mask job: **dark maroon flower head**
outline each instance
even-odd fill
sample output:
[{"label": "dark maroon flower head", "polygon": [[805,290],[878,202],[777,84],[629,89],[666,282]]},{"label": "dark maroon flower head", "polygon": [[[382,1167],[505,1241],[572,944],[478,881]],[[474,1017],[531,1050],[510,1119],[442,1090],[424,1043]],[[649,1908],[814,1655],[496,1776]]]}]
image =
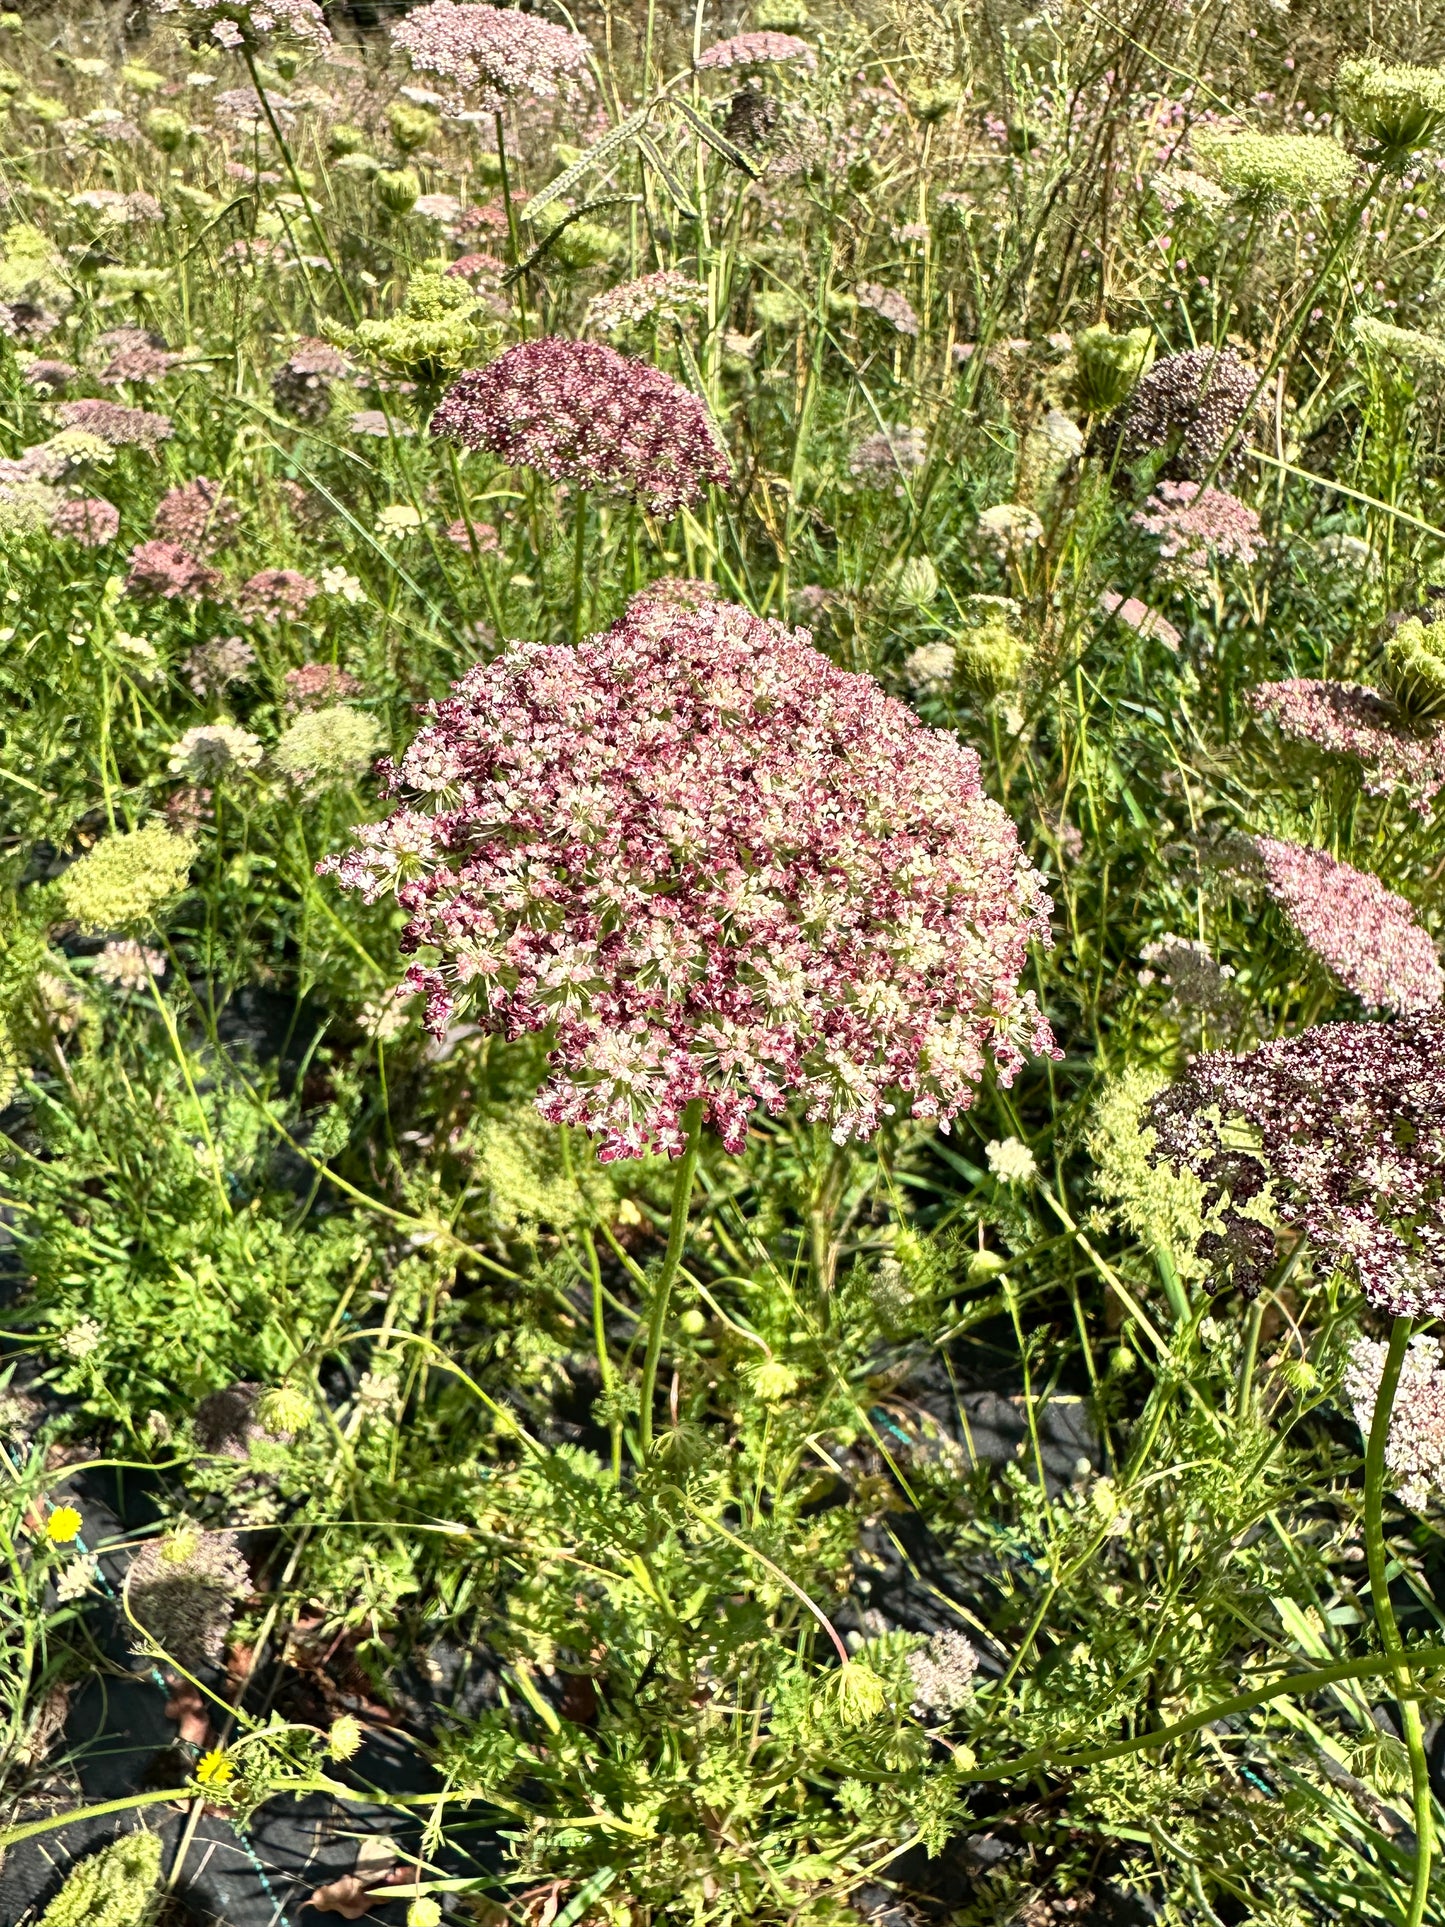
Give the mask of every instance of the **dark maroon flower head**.
[{"label": "dark maroon flower head", "polygon": [[632,496],[654,514],[669,516],[698,498],[708,484],[728,481],[728,462],[702,402],[664,372],[602,344],[549,337],[512,347],[484,368],[466,374],[446,393],[432,419],[431,432],[498,455],[510,465],[536,468],[553,479]]},{"label": "dark maroon flower head", "polygon": [[1147,1116],[1157,1135],[1153,1157],[1192,1172],[1206,1185],[1206,1235],[1199,1248],[1251,1295],[1265,1281],[1276,1259],[1275,1224],[1306,1234],[1318,1258],[1355,1275],[1371,1305],[1392,1315],[1445,1315],[1445,1020],[1433,1013],[1386,1023],[1322,1024],[1239,1057],[1216,1052],[1200,1057],[1185,1076],[1156,1099]]}]

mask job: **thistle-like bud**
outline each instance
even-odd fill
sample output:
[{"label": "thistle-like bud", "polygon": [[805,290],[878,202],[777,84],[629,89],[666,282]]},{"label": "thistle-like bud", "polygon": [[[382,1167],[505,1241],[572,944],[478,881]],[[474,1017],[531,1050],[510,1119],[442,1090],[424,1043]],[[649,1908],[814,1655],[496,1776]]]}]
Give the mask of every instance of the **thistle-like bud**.
[{"label": "thistle-like bud", "polygon": [[1391,692],[1407,715],[1415,719],[1433,717],[1445,710],[1445,624],[1427,624],[1418,617],[1410,617],[1397,627],[1386,643],[1384,655],[1385,678]]},{"label": "thistle-like bud", "polygon": [[855,1728],[866,1726],[886,1709],[887,1693],[883,1680],[865,1662],[850,1658],[838,1668],[835,1685],[838,1715],[843,1726]]},{"label": "thistle-like bud", "polygon": [[373,186],[377,199],[386,210],[399,216],[409,213],[420,195],[421,181],[413,168],[405,167],[398,169],[382,169],[374,178]]},{"label": "thistle-like bud", "polygon": [[354,1757],[363,1743],[364,1730],[359,1720],[351,1715],[341,1715],[332,1722],[327,1737],[327,1751],[330,1758],[339,1763],[347,1761]]},{"label": "thistle-like bud", "polygon": [[157,108],[150,111],[145,117],[143,126],[146,136],[159,151],[168,155],[177,151],[186,139],[190,131],[189,124],[182,115],[169,109]]}]

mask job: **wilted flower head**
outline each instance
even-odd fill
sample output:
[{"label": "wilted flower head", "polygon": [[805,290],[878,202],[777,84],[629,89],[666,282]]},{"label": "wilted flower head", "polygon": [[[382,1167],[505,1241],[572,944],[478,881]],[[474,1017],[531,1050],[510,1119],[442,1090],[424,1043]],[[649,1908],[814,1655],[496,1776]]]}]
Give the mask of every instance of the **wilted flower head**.
[{"label": "wilted flower head", "polygon": [[212,637],[191,650],[185,659],[184,666],[187,680],[195,694],[202,698],[218,694],[232,683],[244,679],[255,664],[255,651],[245,639],[237,636]]},{"label": "wilted flower head", "polygon": [[1271,1219],[1305,1231],[1322,1262],[1354,1272],[1371,1304],[1394,1315],[1445,1315],[1445,1022],[1432,1012],[1383,1023],[1325,1023],[1237,1058],[1221,1052],[1199,1057],[1181,1080],[1155,1100],[1148,1117],[1158,1134],[1157,1155],[1191,1170],[1204,1182],[1207,1226],[1199,1253],[1215,1264],[1231,1264],[1236,1282],[1247,1292],[1256,1291],[1276,1262]]},{"label": "wilted flower head", "polygon": [[1144,638],[1158,640],[1172,652],[1178,653],[1182,639],[1179,631],[1162,616],[1135,597],[1124,598],[1114,591],[1106,591],[1100,595],[1100,609],[1106,615],[1112,616]]},{"label": "wilted flower head", "polygon": [[1431,1009],[1441,1002],[1445,983],[1431,937],[1416,923],[1412,904],[1386,888],[1376,876],[1362,872],[1322,851],[1266,837],[1256,837],[1252,841],[1262,863],[1266,887],[1303,943],[1364,1003],[1394,1013]]},{"label": "wilted flower head", "polygon": [[309,577],[291,569],[272,569],[258,572],[242,584],[236,595],[236,608],[245,618],[275,623],[284,620],[300,620],[311,602],[320,592],[319,585]]},{"label": "wilted flower head", "polygon": [[221,1662],[237,1598],[249,1591],[250,1576],[234,1532],[206,1532],[184,1525],[175,1532],[143,1545],[132,1558],[124,1595],[131,1615],[153,1646],[188,1671]]},{"label": "wilted flower head", "polygon": [[972,1697],[974,1676],[978,1665],[978,1653],[966,1636],[949,1627],[933,1634],[926,1645],[910,1653],[907,1662],[913,1693],[912,1712],[922,1719],[930,1714],[949,1716],[966,1706]]},{"label": "wilted flower head", "polygon": [[146,989],[150,982],[164,976],[167,966],[165,957],[131,939],[108,942],[94,960],[93,974],[118,990],[139,991]]},{"label": "wilted flower head", "polygon": [[392,42],[406,51],[414,68],[432,76],[441,84],[446,111],[500,113],[510,97],[555,98],[561,80],[584,69],[590,50],[587,40],[530,13],[478,4],[453,4],[453,0],[432,0],[416,8],[391,29]]},{"label": "wilted flower head", "polygon": [[1161,560],[1171,565],[1171,573],[1187,585],[1204,583],[1213,564],[1235,561],[1249,567],[1265,550],[1258,512],[1230,493],[1193,482],[1161,482],[1142,510],[1131,517],[1135,524],[1159,539]]},{"label": "wilted flower head", "polygon": [[199,475],[168,490],[158,504],[152,520],[152,534],[176,544],[196,555],[207,555],[228,544],[240,522],[240,506],[204,475]]},{"label": "wilted flower head", "polygon": [[432,420],[431,433],[452,438],[471,448],[486,448],[511,465],[534,467],[556,480],[633,495],[654,514],[669,515],[698,498],[708,483],[725,484],[729,466],[702,403],[667,374],[643,362],[626,358],[604,344],[548,337],[515,345],[482,369],[464,375],[445,395]]},{"label": "wilted flower head", "polygon": [[919,335],[921,326],[919,319],[911,304],[901,292],[886,288],[878,283],[860,283],[855,292],[859,307],[875,312],[900,333],[915,337]]},{"label": "wilted flower head", "polygon": [[99,399],[81,399],[60,403],[55,413],[64,426],[83,430],[98,437],[112,447],[135,446],[151,451],[173,434],[171,419],[162,414]]},{"label": "wilted flower head", "polygon": [[1441,788],[1445,788],[1445,724],[1423,737],[1404,729],[1397,709],[1378,692],[1358,684],[1318,680],[1292,679],[1259,685],[1249,692],[1249,702],[1259,715],[1271,717],[1286,736],[1328,752],[1352,756],[1363,765],[1363,784],[1368,794],[1383,795],[1396,790],[1424,815]]},{"label": "wilted flower head", "polygon": [[701,52],[695,65],[702,70],[724,70],[775,63],[799,61],[811,71],[816,68],[816,57],[812,48],[807,42],[795,36],[778,32],[765,31],[746,33],[715,43]]},{"label": "wilted flower head", "polygon": [[29,362],[22,371],[22,377],[26,384],[45,394],[55,394],[76,378],[77,370],[71,363],[57,359],[38,358]]},{"label": "wilted flower head", "polygon": [[364,774],[374,763],[384,743],[384,733],[377,718],[343,703],[306,711],[287,727],[271,756],[274,764],[296,784],[319,788],[329,783],[350,780]]},{"label": "wilted flower head", "polygon": [[641,596],[612,630],[574,649],[519,644],[467,675],[404,756],[391,785],[436,803],[361,829],[361,847],[324,865],[371,899],[394,887],[411,918],[406,942],[438,947],[439,967],[414,966],[408,979],[427,992],[429,1026],[441,1032],[464,996],[488,1026],[513,1036],[553,1026],[552,1074],[538,1100],[544,1116],[602,1134],[604,1159],[679,1148],[681,1112],[696,1097],[730,1148],[740,1149],[755,1105],[780,1114],[792,1094],[841,1141],[870,1135],[901,1097],[916,1115],[949,1120],[969,1105],[990,1048],[1005,1080],[1021,1063],[1020,1045],[1051,1049],[1049,1030],[1018,982],[1032,936],[1047,941],[1047,901],[1005,815],[982,794],[977,757],[945,732],[928,730],[870,679],[837,670],[798,632],[716,601],[686,612]]},{"label": "wilted flower head", "polygon": [[308,663],[285,673],[286,705],[289,710],[302,710],[336,702],[361,693],[363,685],[355,676],[331,663]]},{"label": "wilted flower head", "polygon": [[584,325],[586,330],[602,333],[618,333],[649,320],[669,320],[680,323],[690,314],[706,307],[707,291],[703,285],[678,269],[666,269],[608,289],[594,297],[588,307]]},{"label": "wilted flower head", "polygon": [[62,873],[58,886],[64,912],[85,932],[95,934],[149,925],[161,907],[186,886],[197,848],[190,839],[174,835],[161,823],[151,823],[134,832],[109,835]]},{"label": "wilted flower head", "polygon": [[172,774],[186,774],[211,782],[234,770],[244,771],[256,768],[262,759],[262,745],[256,736],[234,724],[219,722],[194,727],[186,731],[169,752],[169,768]]},{"label": "wilted flower head", "polygon": [[183,26],[191,32],[204,34],[213,42],[229,50],[243,48],[253,52],[290,41],[319,52],[329,50],[333,42],[320,6],[313,0],[156,0],[156,12],[180,15]]},{"label": "wilted flower head", "polygon": [[1033,509],[1015,502],[1007,502],[992,506],[980,513],[978,526],[988,543],[1002,557],[1014,556],[1038,542],[1043,536],[1043,524]]},{"label": "wilted flower head", "polygon": [[[1401,1365],[1387,1432],[1385,1462],[1393,1490],[1412,1510],[1423,1511],[1432,1497],[1445,1494],[1445,1379],[1439,1339],[1425,1335],[1413,1336]],[[1372,1429],[1388,1345],[1360,1336],[1351,1344],[1343,1382],[1358,1428],[1367,1442]]]},{"label": "wilted flower head", "polygon": [[331,383],[351,375],[351,364],[339,350],[327,342],[312,338],[304,338],[296,344],[288,358],[272,376],[272,395],[279,412],[306,423],[317,423],[327,418],[331,407]]},{"label": "wilted flower head", "polygon": [[[1169,455],[1160,473],[1173,479],[1197,480],[1210,472],[1255,403],[1259,375],[1230,348],[1201,347],[1158,360],[1133,390],[1120,423],[1123,459],[1129,461],[1164,450]],[[1227,477],[1242,465],[1248,452],[1243,432],[1234,441],[1223,471]]]},{"label": "wilted flower head", "polygon": [[102,546],[115,539],[120,527],[119,511],[108,501],[102,498],[79,498],[62,501],[56,508],[51,519],[51,531],[58,538],[72,540],[84,547],[91,548]]},{"label": "wilted flower head", "polygon": [[1019,461],[1015,494],[1022,503],[1043,503],[1056,488],[1066,472],[1085,452],[1085,438],[1075,422],[1060,409],[1049,409],[1025,438]]},{"label": "wilted flower head", "polygon": [[1347,190],[1355,171],[1355,161],[1337,141],[1327,137],[1200,129],[1193,134],[1192,146],[1204,169],[1224,186],[1247,201],[1301,203],[1334,197]]},{"label": "wilted flower head", "polygon": [[1235,969],[1218,961],[1206,943],[1199,939],[1169,933],[1142,946],[1140,956],[1144,967],[1139,973],[1139,983],[1145,988],[1159,981],[1172,992],[1164,1013],[1175,1021],[1192,1028],[1188,1021],[1193,1015],[1222,1024],[1234,1024],[1242,1011],[1238,994],[1232,987]]},{"label": "wilted flower head", "polygon": [[864,438],[853,449],[849,462],[849,472],[867,487],[895,487],[903,476],[914,473],[922,467],[927,455],[927,438],[923,429],[910,426],[900,426],[877,431]]},{"label": "wilted flower head", "polygon": [[129,593],[158,596],[170,601],[180,598],[193,600],[214,594],[222,582],[219,573],[178,543],[161,540],[151,540],[136,546],[131,553],[126,588]]},{"label": "wilted flower head", "polygon": [[1389,159],[1402,159],[1411,151],[1430,144],[1445,126],[1445,71],[1403,63],[1389,64],[1372,57],[1344,61],[1336,75],[1336,94],[1347,121],[1379,146]]},{"label": "wilted flower head", "polygon": [[138,328],[124,328],[106,332],[97,339],[94,347],[109,357],[98,378],[108,386],[129,382],[144,384],[162,380],[183,357],[167,348],[162,338]]}]

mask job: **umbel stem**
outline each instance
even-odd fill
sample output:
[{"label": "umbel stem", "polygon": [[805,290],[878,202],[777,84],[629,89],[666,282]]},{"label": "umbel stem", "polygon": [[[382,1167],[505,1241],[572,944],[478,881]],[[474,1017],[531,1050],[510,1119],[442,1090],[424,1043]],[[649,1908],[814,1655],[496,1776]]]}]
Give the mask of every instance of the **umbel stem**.
[{"label": "umbel stem", "polygon": [[644,1460],[651,1450],[653,1441],[652,1415],[658,1366],[671,1291],[682,1259],[692,1191],[702,1136],[702,1100],[694,1099],[683,1112],[682,1123],[686,1145],[677,1166],[672,1197],[668,1240],[662,1266],[654,1289],[642,1375],[639,1432],[641,1452]]},{"label": "umbel stem", "polygon": [[1398,1316],[1392,1324],[1387,1354],[1376,1397],[1365,1462],[1365,1536],[1372,1603],[1386,1656],[1393,1661],[1396,1690],[1411,1770],[1413,1815],[1417,1843],[1412,1888],[1403,1927],[1421,1927],[1428,1901],[1433,1846],[1432,1797],[1418,1701],[1389,1596],[1386,1552],[1382,1520],[1389,1427],[1400,1375],[1412,1330],[1412,1319]]}]

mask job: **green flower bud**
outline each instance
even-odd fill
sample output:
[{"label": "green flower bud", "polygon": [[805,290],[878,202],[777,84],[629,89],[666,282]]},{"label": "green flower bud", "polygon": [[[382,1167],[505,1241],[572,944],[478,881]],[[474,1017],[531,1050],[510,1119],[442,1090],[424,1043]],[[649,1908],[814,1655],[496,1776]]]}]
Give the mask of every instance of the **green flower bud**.
[{"label": "green flower bud", "polygon": [[421,184],[417,172],[409,167],[391,170],[383,169],[374,178],[373,186],[378,200],[386,210],[396,215],[404,215],[410,212],[420,194]]},{"label": "green flower bud", "polygon": [[331,153],[338,157],[361,152],[366,147],[366,136],[363,130],[351,124],[338,123],[329,130],[328,143]]},{"label": "green flower bud", "polygon": [[189,124],[182,115],[169,109],[157,108],[150,111],[145,117],[143,124],[145,135],[157,149],[168,155],[177,151],[185,141],[190,131]]},{"label": "green flower bud", "polygon": [[393,102],[387,110],[387,122],[395,145],[402,155],[409,155],[424,146],[439,125],[436,117],[420,107],[399,100]]}]

